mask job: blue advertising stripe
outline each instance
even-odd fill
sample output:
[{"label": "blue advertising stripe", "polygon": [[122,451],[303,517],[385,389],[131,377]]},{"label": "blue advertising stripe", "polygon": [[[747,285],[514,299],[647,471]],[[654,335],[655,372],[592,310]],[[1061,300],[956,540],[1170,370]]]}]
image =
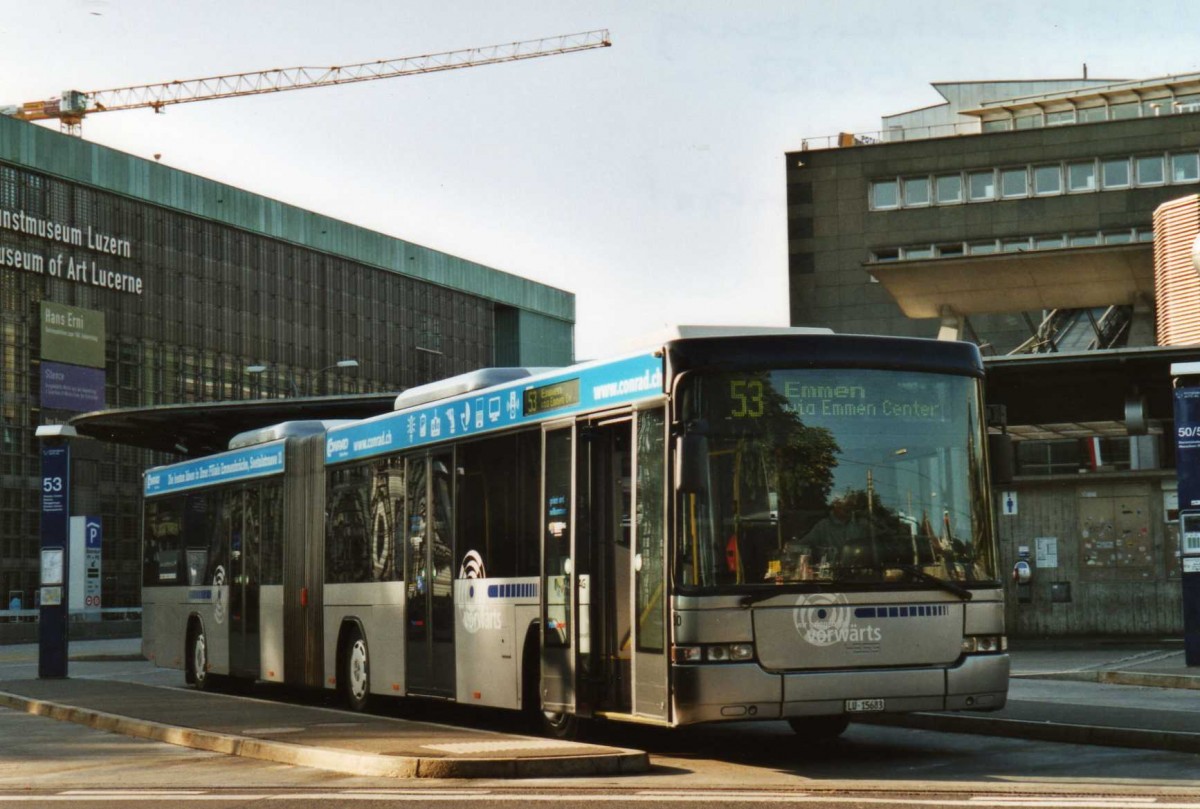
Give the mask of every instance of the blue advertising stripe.
[{"label": "blue advertising stripe", "polygon": [[285,468],[284,442],[280,440],[266,444],[151,469],[146,472],[144,478],[144,495],[148,497],[241,480],[250,479],[283,473]]},{"label": "blue advertising stripe", "polygon": [[[326,436],[326,463],[331,464],[374,457],[424,445],[542,421],[607,406],[623,404],[660,395],[663,391],[663,359],[650,353],[592,365],[584,365],[541,376],[530,377],[511,383],[331,429]],[[524,415],[523,391],[578,381],[578,399],[531,415]]]},{"label": "blue advertising stripe", "polygon": [[537,585],[533,583],[507,583],[505,584],[492,584],[487,587],[486,595],[490,599],[532,598],[537,596]]},{"label": "blue advertising stripe", "polygon": [[949,607],[945,605],[907,605],[901,606],[860,607],[855,609],[855,617],[864,619],[877,618],[912,618],[941,617],[949,614]]}]

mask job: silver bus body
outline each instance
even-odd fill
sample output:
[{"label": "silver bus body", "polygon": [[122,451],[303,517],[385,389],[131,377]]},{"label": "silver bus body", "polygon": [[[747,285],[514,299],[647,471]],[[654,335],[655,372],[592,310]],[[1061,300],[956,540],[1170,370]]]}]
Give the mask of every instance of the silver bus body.
[{"label": "silver bus body", "polygon": [[[374,696],[423,696],[485,706],[670,725],[928,710],[998,710],[1006,700],[1009,661],[1005,652],[1003,599],[987,512],[913,526],[910,539],[933,547],[872,571],[852,569],[845,587],[804,555],[803,573],[789,567],[786,533],[811,519],[788,511],[778,469],[768,470],[763,516],[749,513],[749,453],[708,425],[707,481],[696,493],[681,489],[688,423],[683,395],[699,400],[708,366],[693,353],[731,342],[725,337],[677,338],[650,352],[556,371],[486,374],[455,380],[443,398],[432,384],[397,402],[404,409],[360,422],[284,424],[236,438],[227,453],[147,471],[143,654],[160,666],[182,669],[197,683],[218,674],[324,689],[354,689],[354,654],[370,662],[362,685]],[[964,490],[960,457],[984,440],[979,422],[970,422],[969,446],[949,460],[915,461],[912,446],[891,452],[905,463],[867,476],[866,502],[875,523],[886,512],[890,532],[921,523],[911,502],[883,503],[885,486],[903,487],[904,474],[938,478],[943,491]],[[801,389],[777,374],[777,388],[793,398],[780,417],[794,420],[815,402],[838,418],[874,417],[887,407],[859,396],[869,381]],[[790,333],[733,338],[738,351],[806,352],[847,338]],[[756,416],[755,382],[721,380],[734,421]],[[872,367],[869,351],[931,350],[930,343],[863,338],[857,367]],[[734,507],[716,502],[722,463],[733,469]],[[488,479],[488,461],[512,451],[526,460]],[[941,405],[908,399],[901,418],[926,418]],[[701,560],[700,531],[707,529],[722,547]],[[952,560],[951,541],[969,544],[968,523],[981,533]],[[986,480],[973,483],[972,501],[987,504]],[[936,569],[955,581],[946,588],[925,582]],[[878,379],[905,378],[888,360]],[[202,672],[197,672],[197,637],[203,637]],[[187,527],[207,519],[204,537]],[[525,559],[504,548],[523,542]]]}]

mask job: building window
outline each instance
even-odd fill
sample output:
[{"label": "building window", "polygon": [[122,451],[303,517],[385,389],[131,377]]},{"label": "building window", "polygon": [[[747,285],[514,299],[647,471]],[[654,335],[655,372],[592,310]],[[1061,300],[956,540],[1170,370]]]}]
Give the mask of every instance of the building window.
[{"label": "building window", "polygon": [[982,133],[987,133],[1005,131],[1011,130],[1011,123],[1010,119],[1005,118],[1003,119],[996,119],[983,121],[981,129]]},{"label": "building window", "polygon": [[1001,252],[1009,253],[1010,252],[1023,252],[1029,250],[1031,241],[1027,238],[1018,238],[1016,239],[1005,239],[1001,241]]},{"label": "building window", "polygon": [[1096,161],[1088,161],[1079,163],[1072,163],[1067,166],[1068,178],[1068,190],[1072,192],[1096,192]]},{"label": "building window", "polygon": [[1171,155],[1171,178],[1173,183],[1190,183],[1200,181],[1200,158],[1194,153]]},{"label": "building window", "polygon": [[1017,466],[1021,475],[1076,474],[1082,463],[1078,440],[1038,441],[1030,440],[1017,442],[1016,453]]},{"label": "building window", "polygon": [[962,202],[963,198],[963,187],[962,176],[958,174],[940,176],[936,178],[936,200],[938,204],[952,204]]},{"label": "building window", "polygon": [[1014,166],[1001,169],[981,169],[960,173],[878,180],[870,183],[870,209],[875,210],[959,204],[963,202],[985,202],[1023,198],[1030,196],[1053,196],[1065,193],[1088,193],[1142,186],[1200,183],[1200,154],[1192,151],[1167,155],[1160,154],[1078,161],[1061,164]]},{"label": "building window", "polygon": [[877,209],[885,209],[899,207],[899,188],[896,180],[885,180],[872,183],[872,208]]},{"label": "building window", "polygon": [[1142,102],[1142,117],[1157,117],[1161,115],[1170,114],[1170,99],[1166,98],[1151,100]]},{"label": "building window", "polygon": [[1173,103],[1173,108],[1176,113],[1187,113],[1200,111],[1200,94],[1192,94],[1190,95],[1182,95],[1176,97]]},{"label": "building window", "polygon": [[1072,124],[1076,123],[1076,113],[1074,109],[1069,110],[1050,112],[1046,113],[1046,127]]},{"label": "building window", "polygon": [[1065,238],[1061,235],[1040,236],[1034,239],[1034,247],[1039,250],[1052,249],[1059,249],[1066,246]]},{"label": "building window", "polygon": [[1083,233],[1081,234],[1074,234],[1070,236],[1070,246],[1075,247],[1087,247],[1099,245],[1099,236],[1095,233]]},{"label": "building window", "polygon": [[1060,165],[1048,165],[1046,166],[1038,166],[1033,169],[1034,195],[1054,195],[1062,193],[1062,170]]},{"label": "building window", "polygon": [[1023,197],[1028,195],[1028,172],[1025,167],[1001,170],[1001,197],[1008,198]]},{"label": "building window", "polygon": [[995,171],[989,170],[968,173],[968,187],[969,199],[973,201],[989,201],[995,199]]},{"label": "building window", "polygon": [[949,258],[962,257],[965,253],[964,244],[960,242],[958,243],[941,244],[936,246],[936,253],[939,258]]},{"label": "building window", "polygon": [[1132,230],[1123,231],[1107,232],[1103,234],[1103,240],[1105,244],[1128,244],[1134,241]]},{"label": "building window", "polygon": [[995,241],[988,241],[986,242],[976,242],[968,244],[968,250],[971,255],[982,255],[993,254],[999,251]]},{"label": "building window", "polygon": [[1108,110],[1107,106],[1102,105],[1077,109],[1077,123],[1086,123],[1104,121],[1108,120]]},{"label": "building window", "polygon": [[1018,130],[1025,130],[1043,127],[1043,119],[1041,111],[1030,114],[1019,115],[1014,118],[1014,128]]},{"label": "building window", "polygon": [[1128,159],[1104,160],[1101,165],[1103,187],[1107,189],[1114,188],[1127,188],[1130,184],[1130,168]]},{"label": "building window", "polygon": [[1165,180],[1164,157],[1161,155],[1140,156],[1135,159],[1137,181],[1138,185],[1162,185]]},{"label": "building window", "polygon": [[918,178],[904,178],[903,183],[903,190],[904,196],[903,201],[905,206],[925,206],[930,204],[930,182],[928,177],[920,177]]},{"label": "building window", "polygon": [[898,248],[892,248],[890,249],[880,249],[873,251],[872,256],[873,261],[877,263],[881,263],[898,261],[900,257],[900,252]]},{"label": "building window", "polygon": [[1140,107],[1137,102],[1122,103],[1110,105],[1110,120],[1117,120],[1130,119],[1139,117]]},{"label": "building window", "polygon": [[907,247],[903,249],[903,260],[923,260],[933,258],[933,250],[932,246],[921,245],[921,246]]}]

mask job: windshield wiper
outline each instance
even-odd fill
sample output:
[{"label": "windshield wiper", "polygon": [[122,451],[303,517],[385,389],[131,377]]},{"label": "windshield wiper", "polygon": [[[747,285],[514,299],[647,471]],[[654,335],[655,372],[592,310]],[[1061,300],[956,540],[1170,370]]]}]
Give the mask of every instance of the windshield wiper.
[{"label": "windshield wiper", "polygon": [[957,596],[964,601],[973,600],[973,592],[953,582],[928,573],[921,566],[906,564],[895,564],[890,566],[904,571],[922,581],[932,584]]}]

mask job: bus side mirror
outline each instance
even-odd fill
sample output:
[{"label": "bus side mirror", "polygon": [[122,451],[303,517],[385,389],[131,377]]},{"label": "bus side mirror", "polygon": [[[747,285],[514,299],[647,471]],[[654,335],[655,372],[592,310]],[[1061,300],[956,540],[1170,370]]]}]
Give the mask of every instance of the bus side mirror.
[{"label": "bus side mirror", "polygon": [[988,434],[988,440],[990,475],[992,484],[997,485],[1010,483],[1014,476],[1015,465],[1014,448],[1011,436],[1006,433]]},{"label": "bus side mirror", "polygon": [[708,462],[709,452],[707,437],[696,432],[677,437],[675,449],[675,485],[677,491],[687,493],[702,493],[708,489]]}]

